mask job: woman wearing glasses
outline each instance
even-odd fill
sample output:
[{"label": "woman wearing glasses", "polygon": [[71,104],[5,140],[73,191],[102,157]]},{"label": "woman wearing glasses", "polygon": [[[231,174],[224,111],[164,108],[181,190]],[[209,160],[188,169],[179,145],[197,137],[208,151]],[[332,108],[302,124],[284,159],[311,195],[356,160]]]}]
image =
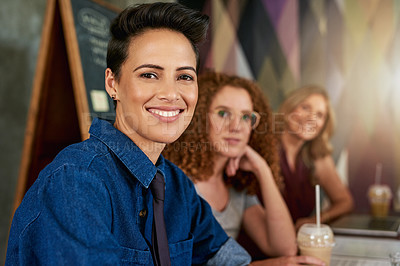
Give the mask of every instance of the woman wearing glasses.
[{"label": "woman wearing glasses", "polygon": [[[214,72],[208,72],[199,76],[199,97],[194,117],[189,127],[175,143],[168,145],[164,152],[164,156],[179,166],[194,181],[198,193],[211,205],[214,215],[227,233],[235,239],[238,235],[241,226],[262,252],[269,256],[288,256],[279,259],[298,263],[309,262],[319,265],[319,260],[309,257],[294,257],[297,251],[294,227],[288,210],[278,188],[282,182],[279,173],[279,158],[277,152],[277,142],[272,134],[270,109],[259,87],[252,81],[242,78]],[[255,194],[260,191],[262,205]]]}]

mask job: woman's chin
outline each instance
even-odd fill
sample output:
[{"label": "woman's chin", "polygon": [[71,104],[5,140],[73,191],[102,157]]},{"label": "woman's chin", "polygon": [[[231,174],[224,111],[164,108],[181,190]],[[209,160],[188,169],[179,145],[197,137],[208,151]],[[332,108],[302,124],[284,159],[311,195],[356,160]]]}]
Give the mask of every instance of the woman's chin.
[{"label": "woman's chin", "polygon": [[305,141],[310,141],[314,139],[315,137],[316,139],[317,134],[304,133],[300,135],[300,138]]},{"label": "woman's chin", "polygon": [[219,151],[220,155],[231,159],[232,158],[236,158],[242,155],[243,153],[243,149],[241,148],[236,148],[238,147],[233,148],[229,147],[226,147],[226,148]]},{"label": "woman's chin", "polygon": [[176,141],[176,140],[180,137],[175,135],[167,136],[169,135],[165,135],[161,137],[156,140],[156,142],[162,143],[165,144],[170,144]]},{"label": "woman's chin", "polygon": [[154,141],[162,143],[169,144],[175,141],[181,136],[184,131],[183,129],[170,129],[168,130],[162,129],[158,131],[153,132],[155,133],[153,139]]}]

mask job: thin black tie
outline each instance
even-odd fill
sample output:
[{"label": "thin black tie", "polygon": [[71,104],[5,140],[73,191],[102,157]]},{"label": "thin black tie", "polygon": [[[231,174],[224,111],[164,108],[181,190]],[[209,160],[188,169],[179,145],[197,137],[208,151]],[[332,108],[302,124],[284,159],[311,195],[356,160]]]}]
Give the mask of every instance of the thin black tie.
[{"label": "thin black tie", "polygon": [[155,266],[171,266],[169,252],[168,243],[165,224],[164,217],[164,210],[165,188],[165,183],[164,178],[158,171],[150,186],[153,197],[153,216],[152,239],[152,252]]}]

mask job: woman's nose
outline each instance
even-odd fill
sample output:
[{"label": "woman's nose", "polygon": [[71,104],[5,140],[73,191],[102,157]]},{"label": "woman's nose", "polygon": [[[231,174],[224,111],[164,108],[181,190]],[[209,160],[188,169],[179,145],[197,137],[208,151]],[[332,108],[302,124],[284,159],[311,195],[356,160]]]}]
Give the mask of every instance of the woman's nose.
[{"label": "woman's nose", "polygon": [[179,91],[175,82],[167,81],[166,81],[161,84],[160,83],[160,88],[158,92],[158,98],[162,100],[172,102],[172,101],[176,101],[180,96]]},{"label": "woman's nose", "polygon": [[308,111],[306,115],[308,120],[315,120],[316,118],[316,113],[312,111]]},{"label": "woman's nose", "polygon": [[241,129],[242,125],[241,121],[240,116],[236,115],[232,115],[231,119],[230,120],[229,126],[229,130],[233,132],[235,131],[239,131]]}]

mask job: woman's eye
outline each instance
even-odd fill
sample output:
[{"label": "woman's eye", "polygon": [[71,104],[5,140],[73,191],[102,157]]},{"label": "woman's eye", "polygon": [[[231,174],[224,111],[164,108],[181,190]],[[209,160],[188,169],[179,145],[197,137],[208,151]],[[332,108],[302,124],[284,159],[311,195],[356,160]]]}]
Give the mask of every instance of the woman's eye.
[{"label": "woman's eye", "polygon": [[242,120],[246,121],[250,121],[251,119],[251,115],[249,114],[243,114],[242,119]]},{"label": "woman's eye", "polygon": [[220,117],[225,118],[230,116],[230,113],[227,111],[223,110],[219,110],[217,113]]},{"label": "woman's eye", "polygon": [[320,113],[317,113],[316,117],[317,115],[317,118],[321,119],[325,119],[325,118],[324,114]]},{"label": "woman's eye", "polygon": [[179,80],[192,81],[195,79],[190,75],[186,74],[182,74],[184,75],[180,75],[178,78]]},{"label": "woman's eye", "polygon": [[157,78],[157,75],[153,73],[144,73],[140,75],[141,77],[149,79],[153,79]]},{"label": "woman's eye", "polygon": [[301,105],[301,108],[304,110],[308,111],[310,109],[308,105]]}]

